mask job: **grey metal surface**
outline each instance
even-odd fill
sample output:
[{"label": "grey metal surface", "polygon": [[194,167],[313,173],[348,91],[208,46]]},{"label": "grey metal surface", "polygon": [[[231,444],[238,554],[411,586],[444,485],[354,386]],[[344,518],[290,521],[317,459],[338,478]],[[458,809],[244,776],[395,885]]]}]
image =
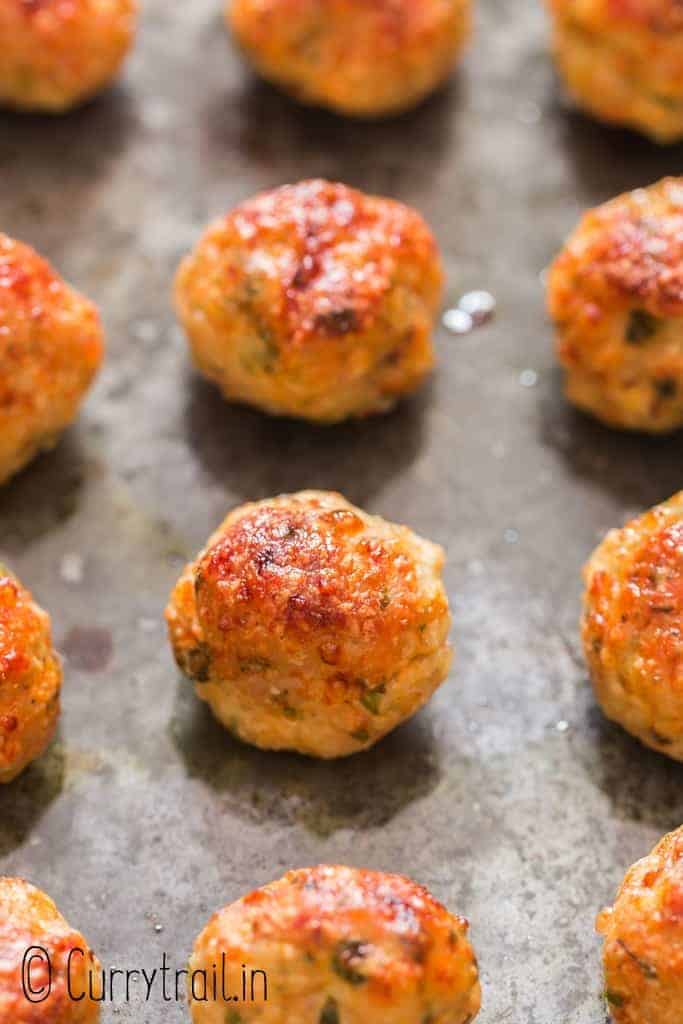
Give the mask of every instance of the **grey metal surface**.
[{"label": "grey metal surface", "polygon": [[[480,0],[477,40],[452,88],[409,116],[379,126],[355,124],[300,109],[251,77],[226,42],[214,0],[182,4],[148,0],[138,45],[120,88],[66,119],[0,116],[0,228],[34,244],[102,307],[110,342],[106,366],[79,422],[60,445],[0,493],[0,552],[51,611],[58,645],[68,655],[59,741],[19,782],[0,791],[0,871],[25,875],[51,893],[109,966],[153,968],[165,949],[179,968],[210,911],[292,866],[335,860],[407,872],[471,920],[485,982],[482,1024],[602,1024],[595,912],[611,897],[626,867],[683,818],[683,768],[647,751],[600,718],[588,687],[577,638],[581,564],[604,530],[682,487],[683,439],[653,441],[611,433],[569,410],[561,397],[539,275],[584,207],[681,169],[682,149],[659,150],[633,136],[596,126],[561,108],[547,54],[543,13],[533,0]],[[425,711],[372,752],[334,765],[249,750],[222,732],[174,669],[160,615],[178,570],[234,503],[306,486],[338,488],[368,509],[407,523],[447,547],[457,658],[451,678]],[[191,373],[168,299],[175,265],[207,220],[261,187],[321,174],[416,204],[435,226],[447,262],[449,299],[471,288],[488,288],[499,300],[495,322],[461,339],[439,332],[440,369],[430,388],[389,417],[324,431],[275,421],[226,405]],[[156,1024],[186,1020],[186,1010],[156,998],[106,1009],[104,1020]],[[536,387],[519,383],[525,368],[538,372]]]}]

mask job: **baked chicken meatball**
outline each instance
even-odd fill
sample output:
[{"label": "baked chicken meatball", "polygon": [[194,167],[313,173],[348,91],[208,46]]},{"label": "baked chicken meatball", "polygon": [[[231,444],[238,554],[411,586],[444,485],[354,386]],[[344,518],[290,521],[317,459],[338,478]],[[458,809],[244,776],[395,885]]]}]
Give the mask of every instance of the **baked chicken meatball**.
[{"label": "baked chicken meatball", "polygon": [[559,70],[570,93],[580,106],[601,120],[631,127],[661,143],[670,143],[683,138],[683,8],[678,0],[547,0],[554,22],[554,50]]},{"label": "baked chicken meatball", "polygon": [[427,890],[403,876],[338,866],[321,866],[294,871],[217,912],[195,942],[189,973],[209,970],[224,954],[226,963],[266,973],[267,999],[262,975],[254,977],[254,1002],[205,1002],[189,997],[193,1024],[223,1024],[224,1020],[270,1024],[366,1024],[377,1021],[383,1024],[470,1024],[480,1009],[480,990],[476,958],[467,937],[468,922],[449,913]]},{"label": "baked chicken meatball", "polygon": [[663,838],[650,854],[629,869],[619,891],[614,907],[604,910],[598,917],[597,928],[604,938],[603,957],[605,977],[605,994],[614,1024],[680,1024],[683,1004],[683,827]]},{"label": "baked chicken meatball", "polygon": [[469,36],[472,0],[343,0],[227,0],[226,17],[235,37],[261,75],[305,103],[326,107],[348,116],[372,118],[395,114],[415,106],[448,78]]},{"label": "baked chicken meatball", "polygon": [[648,188],[628,193],[587,212],[551,268],[549,279],[549,310],[556,324],[559,359],[567,371],[567,396],[572,402],[612,427],[662,434],[683,427],[683,178],[668,178]]},{"label": "baked chicken meatball", "polygon": [[131,44],[135,27],[136,0],[0,0],[0,43],[2,50],[0,65],[0,105],[28,111],[62,112],[86,100],[104,88],[115,76]]},{"label": "baked chicken meatball", "polygon": [[583,616],[583,643],[596,695],[606,715],[649,746],[679,761],[683,761],[683,494],[682,490],[671,499],[609,534],[592,555],[585,569],[586,587]]},{"label": "baked chicken meatball", "polygon": [[59,698],[62,675],[60,661],[52,646],[50,617],[32,599],[31,594],[0,564],[0,783],[11,782],[32,761],[41,755],[52,738],[60,711]]},{"label": "baked chicken meatball", "polygon": [[33,249],[0,233],[0,485],[20,470],[39,453],[54,446],[63,430],[75,419],[81,401],[101,363],[103,351],[103,334],[97,310],[92,304],[66,284]]},{"label": "baked chicken meatball", "polygon": [[248,200],[209,228],[191,255],[182,264],[176,280],[176,305],[199,370],[218,384],[227,398],[245,402],[271,413],[328,423],[384,411],[419,385],[434,363],[431,333],[442,290],[441,265],[434,237],[419,214],[396,201],[368,196],[343,185],[315,180],[283,187]]},{"label": "baked chicken meatball", "polygon": [[0,1023],[5,1024],[95,1024],[100,1018],[99,1003],[95,1000],[102,992],[100,965],[81,934],[69,926],[51,899],[39,889],[19,878],[0,877]]},{"label": "baked chicken meatball", "polygon": [[368,748],[422,706],[446,677],[452,656],[447,640],[451,615],[441,576],[443,551],[405,528],[366,514],[335,493],[308,491],[241,506],[230,513],[193,564],[187,567],[174,590],[166,613],[177,664],[196,684],[197,692],[225,727],[247,742],[266,749],[288,749],[323,758],[337,758]]}]

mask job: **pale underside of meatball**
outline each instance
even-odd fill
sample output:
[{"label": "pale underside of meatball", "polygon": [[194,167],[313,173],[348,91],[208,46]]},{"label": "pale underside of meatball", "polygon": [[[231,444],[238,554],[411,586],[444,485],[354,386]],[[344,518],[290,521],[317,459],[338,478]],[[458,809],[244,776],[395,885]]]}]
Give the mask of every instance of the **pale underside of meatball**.
[{"label": "pale underside of meatball", "polygon": [[448,640],[450,613],[441,575],[443,550],[406,529],[360,511],[337,494],[304,492],[241,507],[232,512],[178,582],[167,611],[171,640],[179,667],[197,682],[196,689],[223,725],[243,740],[267,749],[288,749],[323,758],[342,757],[369,747],[420,708],[445,678],[452,658]]},{"label": "pale underside of meatball", "polygon": [[683,7],[675,0],[548,0],[555,19],[554,50],[561,73],[570,92],[580,105],[602,120],[631,127],[662,143],[671,143],[683,137]]},{"label": "pale underside of meatball", "polygon": [[586,589],[582,627],[584,647],[597,697],[606,715],[649,746],[674,759],[683,761],[683,491],[665,503],[654,508],[621,529],[610,532],[593,554],[585,569]]},{"label": "pale underside of meatball", "polygon": [[327,107],[346,115],[366,118],[392,115],[415,106],[447,79],[469,36],[471,24],[471,0],[381,0],[372,4],[356,0],[228,0],[225,17],[238,42],[261,74],[305,103]]},{"label": "pale underside of meatball", "polygon": [[248,403],[274,415],[286,415],[327,423],[389,410],[401,396],[414,392],[434,365],[432,330],[441,295],[442,271],[434,236],[416,211],[394,201],[367,196],[345,186],[311,180],[262,194],[238,206],[230,215],[212,225],[179,270],[175,287],[176,306],[198,368],[219,386],[227,399]]},{"label": "pale underside of meatball", "polygon": [[52,646],[49,616],[33,601],[29,592],[0,565],[0,783],[10,782],[20,774],[29,763],[41,755],[53,736],[59,714],[59,697],[62,674],[59,659]]},{"label": "pale underside of meatball", "polygon": [[261,983],[255,985],[256,1000],[229,1005],[222,1001],[204,1003],[190,999],[193,1024],[224,1024],[228,1020],[266,1024],[366,1024],[377,1021],[386,1024],[470,1024],[479,1012],[480,992],[476,959],[467,937],[467,922],[449,913],[427,891],[404,877],[335,866],[323,866],[295,871],[216,913],[195,943],[189,970],[203,970],[223,954],[228,964],[266,972],[267,1000]]},{"label": "pale underside of meatball", "polygon": [[619,197],[587,213],[552,266],[549,278],[549,309],[556,326],[559,359],[567,372],[567,396],[576,405],[613,427],[661,434],[683,428],[683,179],[672,178]]},{"label": "pale underside of meatball", "polygon": [[663,838],[650,855],[637,863],[627,872],[614,906],[599,914],[597,928],[604,938],[603,957],[605,977],[605,996],[614,1024],[680,1024],[683,1004],[683,827]]},{"label": "pale underside of meatball", "polygon": [[[51,899],[43,892],[21,879],[0,877],[0,1021],[4,1024],[95,1024],[100,1018],[99,1004],[93,996],[101,995],[100,966],[82,935],[68,925]],[[51,978],[43,955],[38,953],[22,971],[25,955],[34,946],[48,953],[51,966]],[[35,993],[35,1001],[30,1001],[25,995],[24,984],[28,991]],[[38,1000],[40,992],[46,997]]]},{"label": "pale underside of meatball", "polygon": [[100,365],[103,349],[103,334],[96,308],[64,282],[33,249],[0,233],[0,484],[18,472],[39,453],[54,446],[63,431],[76,417],[80,403]]},{"label": "pale underside of meatball", "polygon": [[103,89],[115,76],[131,44],[135,28],[136,0],[0,0],[0,40],[2,44],[2,59],[0,63],[0,105],[26,110],[62,112],[86,100]]}]

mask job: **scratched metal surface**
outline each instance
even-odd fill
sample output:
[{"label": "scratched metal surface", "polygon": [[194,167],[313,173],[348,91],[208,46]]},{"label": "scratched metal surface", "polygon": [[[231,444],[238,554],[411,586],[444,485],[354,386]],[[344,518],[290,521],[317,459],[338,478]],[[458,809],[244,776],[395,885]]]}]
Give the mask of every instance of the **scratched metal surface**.
[{"label": "scratched metal surface", "polygon": [[[0,227],[34,244],[101,306],[108,333],[108,362],[80,420],[52,455],[43,458],[0,493],[0,552],[53,614],[56,641],[67,657],[62,724],[52,751],[0,795],[0,871],[25,875],[51,893],[109,966],[153,969],[164,951],[181,968],[195,936],[213,909],[296,865],[338,861],[407,872],[471,920],[486,992],[481,1024],[603,1024],[594,914],[612,895],[626,867],[683,818],[683,768],[647,751],[601,719],[591,698],[576,639],[581,564],[605,529],[682,487],[683,440],[650,441],[609,432],[570,411],[561,398],[539,275],[584,207],[681,169],[681,149],[660,150],[627,134],[600,128],[562,108],[548,58],[543,13],[532,0],[480,0],[477,39],[452,87],[410,116],[376,126],[349,123],[299,108],[253,79],[227,43],[213,0],[179,4],[148,0],[138,45],[119,88],[64,119],[0,116]],[[332,766],[258,752],[237,744],[217,727],[172,665],[160,613],[178,570],[234,503],[308,486],[337,488],[370,510],[404,521],[445,546],[458,656],[450,679],[425,711],[372,752]],[[440,369],[429,389],[388,417],[325,431],[276,422],[226,404],[192,374],[168,301],[173,268],[207,220],[256,190],[312,174],[329,176],[415,204],[435,226],[447,263],[449,299],[472,287],[490,289],[499,301],[496,322],[460,340],[439,331]],[[164,1004],[159,997],[105,1008],[104,1020],[156,1024],[186,1020],[185,1007]],[[519,384],[526,368],[539,374],[536,387]]]}]

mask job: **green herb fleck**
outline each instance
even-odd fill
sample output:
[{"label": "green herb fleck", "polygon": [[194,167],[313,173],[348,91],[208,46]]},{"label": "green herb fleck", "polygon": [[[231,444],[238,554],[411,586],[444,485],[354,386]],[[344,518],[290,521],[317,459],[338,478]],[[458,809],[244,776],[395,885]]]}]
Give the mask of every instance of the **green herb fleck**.
[{"label": "green herb fleck", "polygon": [[671,378],[658,378],[653,381],[654,387],[660,397],[666,399],[675,397],[677,393],[677,383],[675,379]]},{"label": "green herb fleck", "polygon": [[640,958],[628,948],[628,947],[622,940],[618,939],[617,943],[631,960],[638,966],[645,977],[651,980],[655,980],[658,977],[656,968],[646,961]]},{"label": "green herb fleck", "polygon": [[367,981],[367,977],[359,970],[359,966],[366,959],[368,947],[365,942],[354,940],[339,942],[332,957],[332,968],[338,976],[351,985],[356,986],[363,984]]},{"label": "green herb fleck", "polygon": [[636,309],[631,312],[626,329],[626,341],[630,344],[635,345],[639,345],[648,340],[655,334],[659,327],[660,321],[650,313],[644,310]]},{"label": "green herb fleck", "polygon": [[361,697],[361,704],[372,714],[377,716],[380,712],[381,698],[386,692],[386,685],[383,683],[374,688],[366,689]]},{"label": "green herb fleck", "polygon": [[659,93],[649,93],[650,98],[656,103],[667,110],[675,111],[680,109],[681,105],[680,101],[676,97],[663,95]]},{"label": "green herb fleck", "polygon": [[284,715],[287,719],[292,720],[296,720],[298,717],[298,713],[296,709],[292,707],[288,704],[283,704],[282,709]]},{"label": "green herb fleck", "polygon": [[625,997],[619,993],[607,989],[604,994],[606,1001],[613,1006],[620,1007],[624,1006],[626,1001]]},{"label": "green herb fleck", "polygon": [[331,997],[328,997],[320,1014],[319,1020],[319,1024],[339,1024],[340,1019],[339,1016],[338,1005],[335,999]]},{"label": "green herb fleck", "polygon": [[205,642],[200,642],[197,646],[188,650],[181,655],[180,664],[181,669],[191,678],[201,683],[207,682],[210,678],[211,658],[211,652],[209,647]]},{"label": "green herb fleck", "polygon": [[351,737],[360,743],[366,743],[369,739],[369,733],[367,729],[361,728],[351,733]]},{"label": "green herb fleck", "polygon": [[391,601],[391,597],[388,591],[386,589],[382,591],[380,599],[380,607],[383,611],[390,605]]},{"label": "green herb fleck", "polygon": [[225,1024],[242,1024],[242,1018],[241,1014],[233,1009],[229,1009],[226,1013]]}]

